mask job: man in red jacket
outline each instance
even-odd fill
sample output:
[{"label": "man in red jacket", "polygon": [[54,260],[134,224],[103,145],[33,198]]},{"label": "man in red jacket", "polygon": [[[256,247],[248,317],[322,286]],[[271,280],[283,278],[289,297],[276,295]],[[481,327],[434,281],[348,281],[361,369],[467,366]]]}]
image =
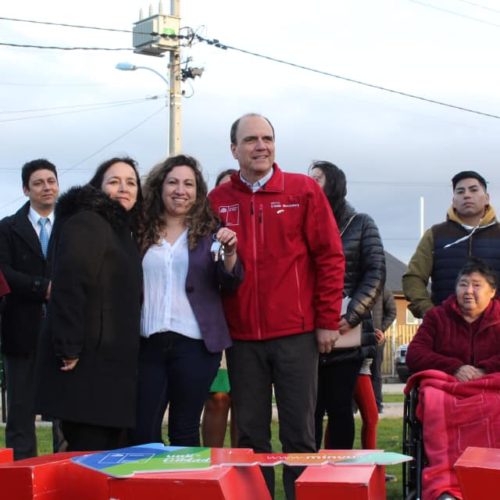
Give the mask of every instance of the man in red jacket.
[{"label": "man in red jacket", "polygon": [[[228,367],[238,432],[238,446],[265,452],[271,452],[270,426],[272,414],[272,391],[273,385],[279,415],[280,439],[285,453],[316,451],[314,431],[314,411],[316,402],[318,352],[330,352],[339,336],[338,329],[343,286],[344,260],[339,233],[326,198],[316,182],[303,174],[283,173],[275,162],[275,136],[271,122],[261,115],[247,114],[238,119],[231,128],[231,151],[241,170],[231,176],[231,180],[212,191],[209,196],[214,210],[226,225],[238,233],[238,253],[245,270],[245,278],[237,293],[224,298],[225,311],[234,345],[227,353]],[[284,482],[287,498],[294,498],[294,481],[302,469],[289,467],[284,470]],[[267,486],[274,493],[274,477],[272,468],[264,468]]]}]

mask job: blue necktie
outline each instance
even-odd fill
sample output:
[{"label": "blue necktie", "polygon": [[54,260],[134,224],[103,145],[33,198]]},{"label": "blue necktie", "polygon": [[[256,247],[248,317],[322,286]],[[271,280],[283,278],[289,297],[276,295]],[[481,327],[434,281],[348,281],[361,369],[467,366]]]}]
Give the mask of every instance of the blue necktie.
[{"label": "blue necktie", "polygon": [[40,232],[39,236],[41,247],[43,254],[46,258],[47,252],[49,237],[48,233],[46,229],[46,225],[49,220],[47,217],[40,217],[38,221],[38,223],[40,226]]}]

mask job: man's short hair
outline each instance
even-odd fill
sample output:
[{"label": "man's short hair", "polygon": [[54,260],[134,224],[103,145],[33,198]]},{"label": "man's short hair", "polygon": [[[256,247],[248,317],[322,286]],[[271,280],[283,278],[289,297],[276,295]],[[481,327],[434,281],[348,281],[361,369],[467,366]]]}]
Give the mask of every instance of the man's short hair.
[{"label": "man's short hair", "polygon": [[454,191],[456,186],[462,179],[472,178],[476,179],[483,187],[486,192],[487,188],[487,183],[483,176],[482,176],[478,173],[474,171],[462,171],[458,173],[452,178],[452,183],[453,189]]},{"label": "man's short hair", "polygon": [[243,115],[234,122],[231,127],[230,132],[230,138],[231,144],[236,145],[237,143],[237,132],[241,119],[249,117],[260,117],[267,121],[271,128],[273,134],[273,138],[275,138],[275,132],[274,128],[272,124],[268,118],[258,113],[248,113]]},{"label": "man's short hair", "polygon": [[22,168],[22,184],[24,188],[29,188],[29,181],[31,176],[35,171],[44,169],[52,171],[57,179],[57,171],[55,165],[49,161],[45,159],[36,159],[31,161],[24,164]]}]

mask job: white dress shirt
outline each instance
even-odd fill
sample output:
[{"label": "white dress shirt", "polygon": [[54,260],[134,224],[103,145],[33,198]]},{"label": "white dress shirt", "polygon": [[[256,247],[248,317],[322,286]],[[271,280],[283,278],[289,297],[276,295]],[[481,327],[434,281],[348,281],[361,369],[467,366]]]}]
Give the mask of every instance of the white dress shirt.
[{"label": "white dress shirt", "polygon": [[[28,214],[28,218],[33,226],[35,230],[38,237],[40,236],[41,227],[38,222],[40,218],[44,218],[30,205],[29,213]],[[49,221],[45,224],[45,228],[48,236],[50,238],[51,233],[54,221],[54,212],[51,212],[47,217]]]},{"label": "white dress shirt", "polygon": [[251,189],[253,193],[257,192],[260,189],[270,180],[274,172],[274,171],[273,167],[264,177],[258,180],[254,183],[249,182],[249,181],[242,176],[241,171],[240,174],[240,178],[244,184],[245,184]]}]

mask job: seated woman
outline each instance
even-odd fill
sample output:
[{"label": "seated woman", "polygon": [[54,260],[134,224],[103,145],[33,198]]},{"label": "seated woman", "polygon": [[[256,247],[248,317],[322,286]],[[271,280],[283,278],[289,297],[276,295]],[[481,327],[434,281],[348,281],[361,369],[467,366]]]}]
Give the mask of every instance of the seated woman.
[{"label": "seated woman", "polygon": [[472,259],[460,270],[456,283],[455,293],[438,306],[428,311],[408,349],[406,360],[411,372],[424,372],[413,375],[406,390],[416,382],[420,383],[418,417],[423,423],[424,445],[429,464],[423,471],[423,498],[454,499],[462,497],[456,476],[452,466],[467,446],[500,447],[500,435],[495,431],[499,407],[497,393],[500,386],[500,335],[500,301],[496,298],[497,280],[494,270],[478,259]]},{"label": "seated woman", "polygon": [[456,282],[456,295],[451,296],[439,306],[435,307],[428,312],[409,346],[406,360],[411,373],[429,369],[437,369],[454,376],[461,382],[476,379],[486,374],[500,371],[500,303],[495,297],[497,286],[495,271],[478,259],[471,259],[461,270]]}]

